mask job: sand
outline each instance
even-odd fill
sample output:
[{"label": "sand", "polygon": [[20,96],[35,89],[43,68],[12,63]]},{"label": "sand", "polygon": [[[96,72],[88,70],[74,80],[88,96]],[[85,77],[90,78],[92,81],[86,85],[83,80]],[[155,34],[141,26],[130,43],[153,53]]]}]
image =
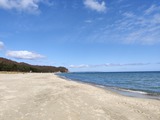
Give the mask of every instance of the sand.
[{"label": "sand", "polygon": [[58,77],[50,73],[43,74],[39,73],[28,73],[24,74],[20,73],[16,74],[6,74],[2,73],[0,76],[0,120],[160,120],[160,101],[152,99],[136,98],[123,96],[107,90],[103,89],[90,85],[66,80]]}]

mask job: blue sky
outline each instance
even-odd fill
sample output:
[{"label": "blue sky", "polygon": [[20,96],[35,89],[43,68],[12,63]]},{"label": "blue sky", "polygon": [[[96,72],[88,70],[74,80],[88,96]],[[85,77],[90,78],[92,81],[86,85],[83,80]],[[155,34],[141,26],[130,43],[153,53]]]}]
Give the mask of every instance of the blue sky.
[{"label": "blue sky", "polygon": [[63,66],[67,67],[71,71],[155,71],[160,71],[160,0],[0,0],[0,56],[3,57],[20,62],[26,62],[32,64],[44,65]]}]

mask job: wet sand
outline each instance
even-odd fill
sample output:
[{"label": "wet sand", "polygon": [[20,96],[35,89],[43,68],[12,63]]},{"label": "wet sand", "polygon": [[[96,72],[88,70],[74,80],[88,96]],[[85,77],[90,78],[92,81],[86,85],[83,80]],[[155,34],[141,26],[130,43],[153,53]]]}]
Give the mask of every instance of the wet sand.
[{"label": "wet sand", "polygon": [[136,98],[123,96],[107,90],[103,89],[90,85],[66,80],[58,77],[58,76],[48,73],[28,73],[24,74],[20,73],[16,74],[9,74],[1,73],[0,76],[0,120],[160,120],[160,101],[152,99]]}]

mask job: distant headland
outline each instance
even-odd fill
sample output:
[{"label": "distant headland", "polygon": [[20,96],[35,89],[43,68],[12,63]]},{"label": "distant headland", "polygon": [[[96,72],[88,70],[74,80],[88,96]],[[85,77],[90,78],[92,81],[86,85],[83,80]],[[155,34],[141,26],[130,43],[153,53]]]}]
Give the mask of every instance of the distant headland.
[{"label": "distant headland", "polygon": [[64,67],[47,66],[33,65],[32,65],[22,62],[18,62],[14,61],[4,58],[0,57],[0,71],[4,71],[15,72],[41,72],[45,73],[50,72],[68,72],[68,69]]}]

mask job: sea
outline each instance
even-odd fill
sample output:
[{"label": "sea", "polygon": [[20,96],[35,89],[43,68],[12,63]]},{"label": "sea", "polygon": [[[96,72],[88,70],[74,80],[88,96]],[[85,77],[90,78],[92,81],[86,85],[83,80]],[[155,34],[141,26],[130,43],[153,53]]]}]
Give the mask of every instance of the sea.
[{"label": "sea", "polygon": [[66,79],[75,81],[82,82],[94,85],[98,87],[99,87],[111,90],[120,94],[132,97],[137,97],[148,98],[159,99],[160,101],[160,71],[156,72],[77,72],[63,73],[59,73],[58,75]]}]

